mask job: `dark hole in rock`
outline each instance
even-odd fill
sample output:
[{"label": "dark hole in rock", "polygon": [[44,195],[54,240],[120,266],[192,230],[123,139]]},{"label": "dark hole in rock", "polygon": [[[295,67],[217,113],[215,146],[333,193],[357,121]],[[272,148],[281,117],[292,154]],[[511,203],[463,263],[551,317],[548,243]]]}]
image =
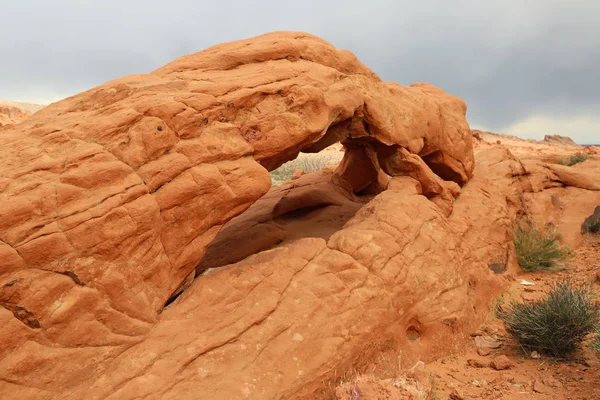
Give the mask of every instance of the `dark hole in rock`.
[{"label": "dark hole in rock", "polygon": [[416,341],[421,338],[422,334],[419,328],[415,325],[411,325],[407,328],[406,332],[406,336],[409,341]]},{"label": "dark hole in rock", "polygon": [[508,267],[504,264],[500,263],[489,263],[488,266],[495,274],[500,274],[505,272],[507,268],[505,267]]},{"label": "dark hole in rock", "polygon": [[436,151],[432,153],[421,157],[433,172],[441,178],[447,181],[453,181],[462,186],[465,182],[462,176],[457,172],[453,169],[449,167],[452,163],[445,154],[441,151]]},{"label": "dark hole in rock", "polygon": [[509,258],[509,247],[507,246],[502,254],[496,256],[488,263],[488,267],[496,274],[501,274],[506,272],[508,264]]},{"label": "dark hole in rock", "polygon": [[278,220],[283,221],[288,221],[292,222],[296,219],[310,218],[312,214],[313,215],[318,214],[320,210],[326,209],[329,205],[316,205],[318,206],[306,207],[302,208],[291,211],[279,217]]}]

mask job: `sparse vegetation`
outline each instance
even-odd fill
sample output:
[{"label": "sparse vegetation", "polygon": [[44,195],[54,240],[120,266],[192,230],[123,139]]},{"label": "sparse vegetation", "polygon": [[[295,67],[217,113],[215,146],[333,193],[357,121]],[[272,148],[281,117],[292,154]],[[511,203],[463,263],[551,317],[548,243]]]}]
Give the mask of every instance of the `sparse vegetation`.
[{"label": "sparse vegetation", "polygon": [[335,165],[339,163],[343,156],[343,152],[329,151],[324,151],[316,154],[307,154],[303,153],[299,154],[297,158],[286,163],[271,172],[271,180],[273,185],[279,185],[292,177],[295,169],[299,169],[307,173],[315,172],[320,170],[324,167],[330,165]]},{"label": "sparse vegetation", "polygon": [[570,159],[569,164],[567,165],[571,166],[574,165],[578,163],[581,163],[587,160],[588,159],[588,155],[584,153],[580,152],[575,153],[577,154],[571,156]]},{"label": "sparse vegetation", "polygon": [[582,152],[578,152],[570,156],[563,156],[559,157],[556,159],[556,163],[561,165],[572,166],[576,164],[581,163],[587,160],[589,157],[588,155]]},{"label": "sparse vegetation", "polygon": [[504,323],[508,333],[515,338],[522,347],[528,350],[535,350],[553,356],[565,358],[572,354],[583,341],[586,336],[598,327],[600,306],[592,299],[590,291],[586,288],[572,286],[569,282],[560,282],[551,288],[546,298],[539,301],[526,304],[522,303],[512,302],[507,312],[498,312],[498,316]]},{"label": "sparse vegetation", "polygon": [[589,224],[587,228],[587,231],[591,233],[596,233],[600,232],[600,219],[593,219]]},{"label": "sparse vegetation", "polygon": [[542,232],[532,223],[524,223],[522,222],[517,225],[514,236],[514,240],[518,261],[521,268],[527,271],[535,271],[543,269],[553,269],[557,267],[557,262],[568,258],[572,255],[572,251],[567,247],[560,244],[561,235],[555,229],[548,227]]},{"label": "sparse vegetation", "polygon": [[597,357],[600,358],[600,326],[598,326],[594,335],[592,341],[589,345],[596,353]]}]

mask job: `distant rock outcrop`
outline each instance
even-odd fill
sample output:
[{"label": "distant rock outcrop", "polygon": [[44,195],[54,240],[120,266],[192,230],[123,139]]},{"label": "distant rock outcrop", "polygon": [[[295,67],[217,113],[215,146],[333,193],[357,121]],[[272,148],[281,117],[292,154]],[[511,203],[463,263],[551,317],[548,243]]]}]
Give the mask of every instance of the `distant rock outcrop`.
[{"label": "distant rock outcrop", "polygon": [[35,104],[16,102],[0,100],[0,126],[5,126],[11,124],[16,124],[20,123],[24,121],[35,112],[44,107],[44,106]]},{"label": "distant rock outcrop", "polygon": [[583,152],[591,156],[600,156],[600,146],[593,145],[589,145],[584,147]]},{"label": "distant rock outcrop", "polygon": [[543,142],[545,142],[551,144],[556,144],[566,146],[580,146],[575,142],[570,138],[570,137],[558,135],[545,135]]}]

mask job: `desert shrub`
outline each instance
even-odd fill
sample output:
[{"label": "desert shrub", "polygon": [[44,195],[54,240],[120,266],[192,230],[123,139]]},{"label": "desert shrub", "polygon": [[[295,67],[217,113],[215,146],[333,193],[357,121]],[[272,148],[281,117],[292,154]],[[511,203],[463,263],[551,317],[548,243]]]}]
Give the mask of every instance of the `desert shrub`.
[{"label": "desert shrub", "polygon": [[600,232],[600,219],[593,219],[589,224],[587,228],[587,231],[591,233],[596,233]]},{"label": "desert shrub", "polygon": [[552,356],[566,357],[576,350],[588,334],[594,331],[598,325],[599,319],[598,313],[600,309],[599,304],[592,299],[589,289],[573,287],[569,282],[560,282],[551,288],[546,298],[532,303],[511,303],[506,312],[499,312],[498,316],[503,322],[509,334],[515,338],[522,347],[528,350],[535,350]]},{"label": "desert shrub", "polygon": [[343,156],[343,152],[329,151],[324,151],[324,152],[313,154],[308,154],[302,153],[295,159],[285,163],[270,173],[272,184],[277,185],[282,183],[291,178],[295,169],[299,169],[307,173],[315,172],[320,170],[325,166],[338,164]]},{"label": "desert shrub", "polygon": [[600,326],[598,326],[591,342],[589,345],[596,353],[599,359],[600,357]]},{"label": "desert shrub", "polygon": [[567,166],[570,160],[571,159],[567,156],[558,156],[555,161],[556,164]]},{"label": "desert shrub", "polygon": [[571,156],[569,160],[568,166],[572,166],[576,164],[581,163],[587,160],[588,159],[588,155],[585,155],[587,154],[581,152],[577,152],[577,153]]},{"label": "desert shrub", "polygon": [[527,223],[519,223],[516,228],[513,241],[514,240],[518,261],[521,268],[527,271],[534,271],[542,269],[553,269],[558,261],[566,259],[572,255],[572,251],[567,246],[561,246],[560,242],[561,236],[555,229],[549,227],[541,231],[533,224]]},{"label": "desert shrub", "polygon": [[563,156],[559,157],[556,159],[556,163],[561,165],[572,166],[576,164],[581,163],[587,160],[589,157],[588,155],[582,152],[578,152],[570,156]]}]

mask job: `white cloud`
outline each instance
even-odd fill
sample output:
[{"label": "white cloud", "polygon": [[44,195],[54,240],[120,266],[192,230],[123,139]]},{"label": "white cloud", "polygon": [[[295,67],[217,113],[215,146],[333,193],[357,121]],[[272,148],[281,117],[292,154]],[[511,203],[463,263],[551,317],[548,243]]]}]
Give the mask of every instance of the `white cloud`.
[{"label": "white cloud", "polygon": [[596,118],[562,118],[600,110],[600,81],[597,77],[600,63],[600,26],[597,22],[600,6],[599,0],[484,0],[425,0],[418,2],[379,0],[305,0],[300,2],[231,0],[227,3],[190,0],[176,0],[170,3],[158,0],[105,0],[96,2],[76,0],[5,0],[0,8],[4,18],[0,26],[0,43],[0,98],[40,103],[49,103],[125,75],[149,72],[184,54],[194,52],[218,43],[245,38],[275,30],[302,30],[321,36],[338,47],[350,50],[385,80],[407,85],[416,82],[429,82],[465,100],[469,108],[469,120],[496,131],[515,128],[529,136],[540,137],[549,132],[569,134],[579,141],[599,141]]},{"label": "white cloud", "polygon": [[498,133],[503,133],[515,135],[524,138],[541,140],[547,134],[557,134],[570,137],[579,144],[600,144],[600,117],[588,115],[584,115],[572,117],[558,117],[546,115],[534,115],[504,128]]}]

